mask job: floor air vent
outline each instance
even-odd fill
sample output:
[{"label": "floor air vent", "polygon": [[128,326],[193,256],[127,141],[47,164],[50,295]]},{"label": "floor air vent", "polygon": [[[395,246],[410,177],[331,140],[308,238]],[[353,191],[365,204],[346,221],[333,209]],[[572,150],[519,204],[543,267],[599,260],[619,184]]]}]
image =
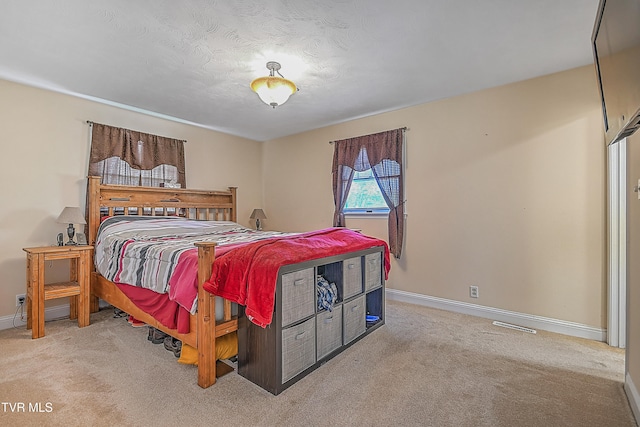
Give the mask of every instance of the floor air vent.
[{"label": "floor air vent", "polygon": [[536,330],[520,326],[502,322],[498,321],[493,321],[493,325],[507,328],[517,330],[523,332],[534,334],[538,333],[537,332]]}]

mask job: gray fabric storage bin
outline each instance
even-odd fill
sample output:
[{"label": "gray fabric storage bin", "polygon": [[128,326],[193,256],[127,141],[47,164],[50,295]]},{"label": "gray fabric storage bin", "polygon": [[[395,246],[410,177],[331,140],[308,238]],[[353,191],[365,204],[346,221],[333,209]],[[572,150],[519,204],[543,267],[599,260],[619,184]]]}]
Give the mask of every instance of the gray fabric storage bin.
[{"label": "gray fabric storage bin", "polygon": [[337,305],[333,307],[333,311],[326,311],[322,312],[317,315],[316,333],[317,337],[317,359],[319,360],[342,346],[342,305]]},{"label": "gray fabric storage bin", "polygon": [[311,315],[315,314],[315,280],[314,267],[302,270],[288,273],[282,275],[282,307],[281,311],[282,315],[282,326],[284,327]]},{"label": "gray fabric storage bin", "polygon": [[362,293],[362,274],[361,257],[356,257],[354,258],[350,258],[343,261],[343,301],[355,295]]},{"label": "gray fabric storage bin", "polygon": [[373,289],[382,285],[381,273],[382,257],[381,259],[382,254],[380,251],[375,253],[367,254],[365,257],[365,291]]},{"label": "gray fabric storage bin", "polygon": [[298,325],[282,330],[282,378],[281,383],[283,384],[315,363],[316,359],[316,355],[315,316]]},{"label": "gray fabric storage bin", "polygon": [[352,341],[366,331],[366,318],[365,295],[362,295],[354,299],[343,304],[343,342],[345,345]]}]

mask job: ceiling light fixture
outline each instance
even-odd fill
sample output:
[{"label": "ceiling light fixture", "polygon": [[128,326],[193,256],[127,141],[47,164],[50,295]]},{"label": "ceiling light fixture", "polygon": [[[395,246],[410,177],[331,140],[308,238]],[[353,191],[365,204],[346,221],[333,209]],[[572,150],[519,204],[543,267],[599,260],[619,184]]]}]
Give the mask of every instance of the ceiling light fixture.
[{"label": "ceiling light fixture", "polygon": [[[297,91],[296,85],[291,81],[283,77],[279,72],[281,65],[277,62],[271,61],[266,63],[266,67],[270,72],[271,75],[257,78],[251,82],[250,86],[253,91],[257,93],[261,100],[268,105],[274,108],[286,102],[292,94]],[[275,73],[279,74],[276,77]]]}]

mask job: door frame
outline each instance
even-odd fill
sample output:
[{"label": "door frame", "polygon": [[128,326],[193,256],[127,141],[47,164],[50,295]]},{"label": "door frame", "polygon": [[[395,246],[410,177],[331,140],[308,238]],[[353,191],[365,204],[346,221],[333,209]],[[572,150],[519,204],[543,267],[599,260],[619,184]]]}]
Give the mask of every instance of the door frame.
[{"label": "door frame", "polygon": [[[608,215],[608,302],[607,342],[610,346],[622,348],[626,348],[626,319],[627,309],[626,305],[627,283],[627,168],[627,143],[626,138],[607,146],[608,176],[608,193],[607,197]],[[638,193],[638,188],[633,189]]]}]

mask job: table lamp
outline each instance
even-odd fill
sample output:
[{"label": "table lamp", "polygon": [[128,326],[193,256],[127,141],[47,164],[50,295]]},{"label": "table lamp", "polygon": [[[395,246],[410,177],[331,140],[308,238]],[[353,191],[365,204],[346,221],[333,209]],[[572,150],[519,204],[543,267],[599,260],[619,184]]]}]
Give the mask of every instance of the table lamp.
[{"label": "table lamp", "polygon": [[265,214],[262,209],[258,208],[259,209],[254,209],[250,217],[250,219],[255,219],[256,221],[256,230],[261,230],[261,219],[265,219],[267,218]]},{"label": "table lamp", "polygon": [[75,231],[74,224],[86,224],[83,214],[79,207],[65,207],[58,217],[56,221],[59,223],[68,224],[67,232],[69,240],[64,245],[78,245],[74,240]]}]

